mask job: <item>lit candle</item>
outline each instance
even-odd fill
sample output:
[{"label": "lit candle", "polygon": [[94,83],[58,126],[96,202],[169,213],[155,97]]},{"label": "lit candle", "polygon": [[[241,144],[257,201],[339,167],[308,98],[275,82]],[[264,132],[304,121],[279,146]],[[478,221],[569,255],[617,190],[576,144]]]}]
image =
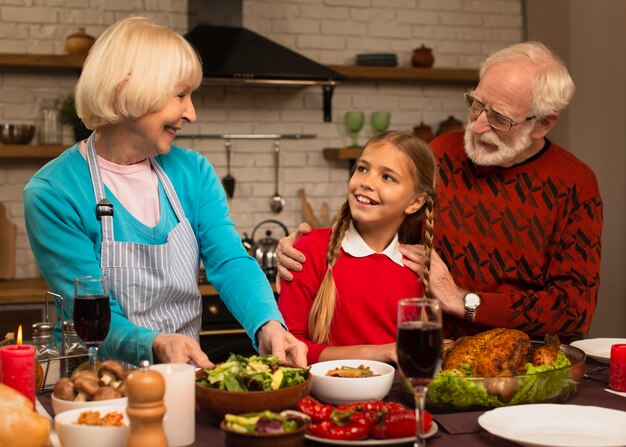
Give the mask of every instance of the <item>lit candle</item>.
[{"label": "lit candle", "polygon": [[22,344],[22,326],[20,325],[18,331],[17,340],[17,344],[0,347],[0,382],[18,391],[31,400],[34,408],[35,404],[35,381],[36,355],[34,346]]},{"label": "lit candle", "polygon": [[622,392],[626,391],[626,344],[615,344],[611,346],[610,359],[609,386],[614,390]]},{"label": "lit candle", "polygon": [[169,446],[186,446],[195,442],[195,369],[193,365],[187,364],[172,364],[153,364],[148,369],[157,371],[162,374],[165,380],[165,389],[164,402],[166,409],[166,413],[163,424]]}]

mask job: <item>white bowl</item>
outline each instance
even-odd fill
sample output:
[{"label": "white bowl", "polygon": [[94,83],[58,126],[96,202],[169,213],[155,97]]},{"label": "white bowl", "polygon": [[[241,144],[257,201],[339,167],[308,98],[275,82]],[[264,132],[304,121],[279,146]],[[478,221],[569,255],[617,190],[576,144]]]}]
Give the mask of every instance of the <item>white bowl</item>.
[{"label": "white bowl", "polygon": [[119,406],[126,408],[128,402],[127,397],[97,401],[89,401],[79,402],[64,400],[57,398],[52,393],[51,402],[52,400],[52,405],[55,415],[71,410],[86,409],[90,409],[94,407],[111,406]]},{"label": "white bowl", "polygon": [[[319,400],[328,403],[337,405],[372,400],[382,400],[389,392],[393,383],[395,372],[395,367],[379,361],[346,359],[320,362],[310,366],[310,373],[312,377],[312,384],[311,393]],[[373,373],[379,375],[371,377],[354,378],[336,377],[327,376],[327,371],[344,366],[357,367],[361,365],[370,368]]]},{"label": "white bowl", "polygon": [[[124,447],[130,431],[129,422],[128,418],[125,412],[127,406],[107,406],[101,405],[93,407],[66,411],[55,416],[54,420],[55,430],[63,447]],[[125,427],[105,426],[98,426],[80,425],[76,423],[80,415],[83,411],[99,411],[101,417],[111,412],[118,412],[123,414]]]}]

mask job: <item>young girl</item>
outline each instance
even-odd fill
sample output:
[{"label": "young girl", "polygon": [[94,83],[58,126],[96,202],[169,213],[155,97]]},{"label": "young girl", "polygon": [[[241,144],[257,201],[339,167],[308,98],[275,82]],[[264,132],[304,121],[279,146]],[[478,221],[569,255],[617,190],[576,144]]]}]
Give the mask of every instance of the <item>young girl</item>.
[{"label": "young girl", "polygon": [[[436,160],[428,145],[415,136],[395,131],[388,131],[373,138],[366,144],[349,180],[347,198],[330,229],[316,229],[296,242],[295,247],[306,256],[308,268],[295,273],[292,281],[283,283],[279,301],[279,308],[290,331],[308,346],[308,363],[336,359],[356,358],[392,362],[396,361],[395,349],[397,301],[406,297],[429,296],[430,253],[432,248],[433,213],[437,172]],[[418,242],[418,221],[426,216],[423,242],[427,249],[427,260],[422,283],[416,274],[402,263],[402,256],[398,250],[398,243],[411,244]]]}]

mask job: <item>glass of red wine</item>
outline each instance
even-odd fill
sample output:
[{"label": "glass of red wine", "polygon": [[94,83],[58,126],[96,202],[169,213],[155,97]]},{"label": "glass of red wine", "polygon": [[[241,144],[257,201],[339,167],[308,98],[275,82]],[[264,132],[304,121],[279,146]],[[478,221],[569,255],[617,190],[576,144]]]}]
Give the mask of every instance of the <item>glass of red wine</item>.
[{"label": "glass of red wine", "polygon": [[406,298],[398,301],[398,326],[396,347],[399,367],[403,376],[411,385],[414,391],[416,408],[417,423],[415,447],[426,447],[426,442],[424,438],[425,433],[421,430],[428,384],[438,370],[441,362],[442,340],[442,315],[439,300],[427,298]]},{"label": "glass of red wine", "polygon": [[108,334],[111,320],[111,312],[109,300],[109,288],[108,277],[104,276],[83,276],[75,278],[74,284],[75,288],[74,299],[73,318],[76,331],[88,348],[90,367],[91,371],[97,372],[97,359],[98,349]]}]

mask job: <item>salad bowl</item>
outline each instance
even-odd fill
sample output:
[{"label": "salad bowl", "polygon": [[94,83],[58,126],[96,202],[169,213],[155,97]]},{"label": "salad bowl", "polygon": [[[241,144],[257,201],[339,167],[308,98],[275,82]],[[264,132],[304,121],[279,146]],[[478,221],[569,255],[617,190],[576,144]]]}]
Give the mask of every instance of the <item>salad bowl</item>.
[{"label": "salad bowl", "polygon": [[196,401],[198,406],[212,416],[221,419],[226,413],[237,414],[266,411],[278,412],[289,409],[295,409],[298,401],[309,394],[311,387],[311,378],[308,371],[292,365],[278,364],[278,360],[271,356],[252,356],[248,358],[232,354],[227,361],[211,370],[200,370],[196,377]]},{"label": "salad bowl", "polygon": [[[509,377],[470,377],[438,373],[429,385],[427,407],[434,411],[480,410],[523,404],[564,402],[578,394],[579,388],[583,379],[586,356],[583,351],[573,346],[560,344],[560,349],[569,361],[571,365],[539,372]],[[538,347],[545,343],[533,341],[533,345]]]}]

